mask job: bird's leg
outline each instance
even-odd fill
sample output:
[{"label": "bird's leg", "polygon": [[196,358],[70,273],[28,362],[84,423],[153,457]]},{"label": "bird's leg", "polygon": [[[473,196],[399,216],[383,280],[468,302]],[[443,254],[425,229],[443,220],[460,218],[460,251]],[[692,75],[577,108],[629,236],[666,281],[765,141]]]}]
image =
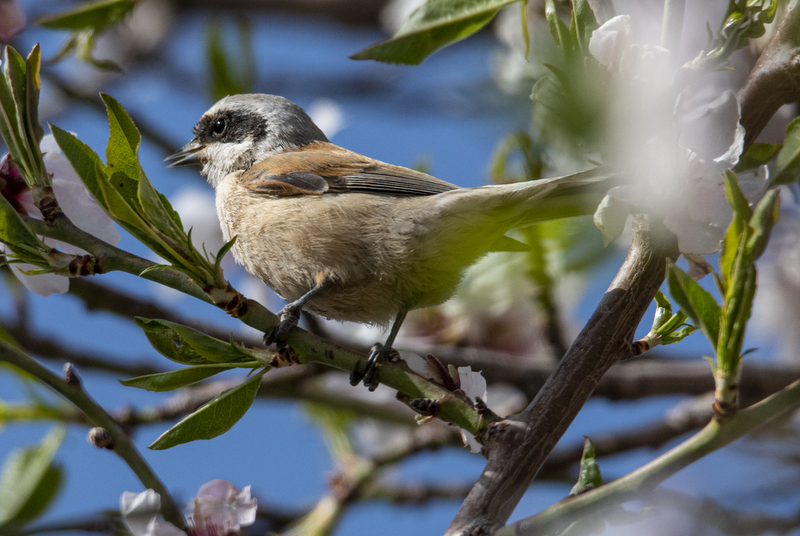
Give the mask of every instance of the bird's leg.
[{"label": "bird's leg", "polygon": [[290,329],[296,326],[299,321],[301,312],[303,307],[311,298],[328,289],[336,282],[336,278],[328,273],[319,273],[316,279],[316,285],[310,290],[298,299],[284,306],[278,314],[280,321],[276,327],[270,332],[264,335],[264,343],[268,346],[276,342],[280,347],[286,335]]},{"label": "bird's leg", "polygon": [[407,310],[401,310],[397,315],[385,344],[376,343],[371,349],[363,373],[359,370],[358,366],[351,372],[350,379],[351,385],[356,385],[363,379],[364,385],[368,387],[370,391],[374,391],[378,384],[376,372],[378,363],[389,360],[394,350],[392,346],[407,313]]}]

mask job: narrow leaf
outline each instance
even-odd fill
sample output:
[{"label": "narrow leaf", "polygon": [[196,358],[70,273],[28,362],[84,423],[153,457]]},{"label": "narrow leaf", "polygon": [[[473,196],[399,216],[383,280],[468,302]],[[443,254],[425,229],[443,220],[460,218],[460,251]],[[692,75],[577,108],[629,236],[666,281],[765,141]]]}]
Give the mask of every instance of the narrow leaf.
[{"label": "narrow leaf", "polygon": [[719,331],[721,308],[710,294],[688,275],[675,265],[670,265],[668,275],[668,287],[671,295],[698,328],[706,335],[713,348],[717,348],[719,337]]},{"label": "narrow leaf", "polygon": [[173,371],[162,373],[146,375],[125,380],[119,380],[121,384],[129,387],[133,387],[150,391],[170,391],[196,383],[219,373],[234,368],[230,365],[216,365],[199,365]]},{"label": "narrow leaf", "polygon": [[41,60],[41,50],[38,43],[33,48],[26,62],[26,97],[25,112],[27,123],[27,131],[33,137],[29,140],[32,147],[38,148],[44,133],[43,129],[38,121],[38,107],[41,84],[40,74]]},{"label": "narrow leaf", "polygon": [[45,251],[51,249],[42,243],[14,209],[5,197],[0,194],[0,241],[5,242],[11,245],[12,249],[15,245],[20,246],[25,246],[30,249]]},{"label": "narrow leaf", "polygon": [[600,487],[603,483],[602,476],[598,465],[596,461],[596,455],[595,446],[589,438],[585,436],[584,446],[580,464],[579,476],[578,480],[572,489],[569,495],[573,496],[589,489],[594,489]]},{"label": "narrow leaf", "polygon": [[152,443],[149,448],[155,450],[162,450],[181,444],[201,439],[211,439],[228,431],[248,410],[257,394],[261,379],[266,370],[261,370],[251,376],[241,384],[222,393],[193,413],[181,420]]},{"label": "narrow leaf", "polygon": [[361,60],[370,59],[387,62],[417,65],[430,54],[443,47],[465,38],[479,30],[491,21],[501,7],[515,2],[517,0],[429,0],[425,4],[416,9],[392,38],[368,47],[351,56],[351,59]]},{"label": "narrow leaf", "polygon": [[164,320],[152,320],[138,317],[134,320],[144,331],[154,348],[168,358],[179,363],[192,364],[229,363],[255,359],[251,351],[238,346],[232,346],[229,341],[223,341],[207,335],[190,327]]},{"label": "narrow leaf", "polygon": [[788,184],[797,181],[800,177],[800,117],[793,120],[787,127],[783,146],[778,153],[776,164],[777,166],[777,172],[771,182],[773,185]]},{"label": "narrow leaf", "polygon": [[725,170],[724,175],[726,196],[730,204],[734,211],[734,217],[738,216],[745,221],[749,221],[752,215],[752,210],[749,205],[748,201],[740,189],[736,175],[731,170]]},{"label": "narrow leaf", "polygon": [[745,154],[741,155],[739,160],[733,171],[737,173],[754,169],[766,164],[778,153],[782,146],[781,144],[753,143]]},{"label": "narrow leaf", "polygon": [[[134,181],[138,182],[140,175],[140,168],[138,160],[138,151],[141,140],[141,135],[130,117],[120,103],[107,94],[100,94],[107,108],[110,131],[106,154],[108,167],[127,176]],[[131,184],[121,192],[127,197],[137,198],[138,189],[136,184]]]},{"label": "narrow leaf", "polygon": [[780,190],[776,189],[771,189],[762,199],[756,207],[750,222],[752,233],[747,242],[747,252],[751,263],[760,257],[765,249],[773,227],[778,221],[780,209]]},{"label": "narrow leaf", "polygon": [[598,28],[598,24],[594,14],[589,4],[586,0],[572,0],[572,24],[571,33],[580,52],[585,57],[590,55],[588,47],[592,32]]},{"label": "narrow leaf", "polygon": [[73,30],[91,29],[99,30],[121,22],[124,17],[135,5],[134,0],[96,0],[81,3],[76,9],[62,13],[42,17],[34,21],[37,25],[52,29]]},{"label": "narrow leaf", "polygon": [[569,29],[567,27],[560,19],[557,13],[554,0],[546,0],[545,9],[545,15],[548,22],[551,34],[553,37],[556,44],[563,50],[568,53],[572,51],[572,40]]}]

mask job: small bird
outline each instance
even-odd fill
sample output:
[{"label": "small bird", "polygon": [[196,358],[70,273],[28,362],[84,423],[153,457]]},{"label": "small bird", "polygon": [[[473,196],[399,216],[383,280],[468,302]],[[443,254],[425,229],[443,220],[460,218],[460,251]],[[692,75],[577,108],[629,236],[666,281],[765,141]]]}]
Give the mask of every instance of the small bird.
[{"label": "small bird", "polygon": [[354,370],[350,377],[354,385],[363,379],[371,391],[377,386],[376,365],[391,355],[391,346],[408,311],[442,303],[453,294],[466,268],[491,251],[523,251],[526,246],[504,235],[510,230],[553,218],[591,212],[611,185],[613,176],[604,170],[593,170],[564,177],[463,189],[419,171],[384,163],[332,144],[301,107],[282,97],[264,94],[242,94],[222,98],[204,114],[192,131],[195,138],[168,159],[170,166],[202,164],[201,173],[216,190],[216,207],[225,241],[237,237],[232,249],[235,260],[289,303],[279,312],[279,326],[265,337],[265,343],[280,342],[296,324],[303,309],[332,319],[393,326],[385,343],[373,346],[365,370]]}]

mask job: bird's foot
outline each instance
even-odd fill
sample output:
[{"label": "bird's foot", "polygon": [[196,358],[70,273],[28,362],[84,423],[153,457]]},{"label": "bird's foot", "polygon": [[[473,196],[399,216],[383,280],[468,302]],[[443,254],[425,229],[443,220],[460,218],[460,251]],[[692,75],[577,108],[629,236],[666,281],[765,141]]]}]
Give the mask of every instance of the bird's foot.
[{"label": "bird's foot", "polygon": [[278,315],[280,320],[277,326],[270,332],[264,334],[264,343],[269,346],[276,343],[279,349],[285,345],[285,338],[288,332],[299,323],[302,306],[298,306],[293,303],[289,303],[281,309]]},{"label": "bird's foot", "polygon": [[374,391],[378,385],[377,371],[379,363],[388,361],[393,362],[399,360],[399,354],[394,348],[377,343],[371,349],[364,370],[362,371],[359,364],[351,371],[350,378],[350,383],[354,386],[363,380],[363,384],[368,387],[369,391]]}]

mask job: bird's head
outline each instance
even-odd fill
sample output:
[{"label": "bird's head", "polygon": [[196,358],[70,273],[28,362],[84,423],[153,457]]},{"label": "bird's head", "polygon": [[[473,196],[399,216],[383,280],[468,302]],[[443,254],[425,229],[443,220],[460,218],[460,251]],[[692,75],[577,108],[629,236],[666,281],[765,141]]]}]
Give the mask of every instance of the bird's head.
[{"label": "bird's head", "polygon": [[326,137],[301,107],[282,97],[264,94],[240,94],[226,97],[220,100],[203,115],[193,130],[194,138],[180,150],[167,159],[171,166],[198,164],[203,166],[201,172],[215,188],[229,173],[247,169],[255,163],[269,156],[293,150],[315,141],[328,141]]}]

